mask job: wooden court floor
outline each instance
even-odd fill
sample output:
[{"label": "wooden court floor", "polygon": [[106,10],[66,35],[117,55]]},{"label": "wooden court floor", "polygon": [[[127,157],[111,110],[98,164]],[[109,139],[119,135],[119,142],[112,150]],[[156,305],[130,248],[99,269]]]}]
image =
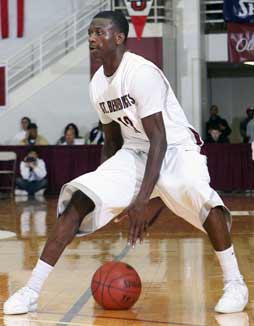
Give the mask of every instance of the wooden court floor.
[{"label": "wooden court floor", "polygon": [[[215,325],[232,326],[241,326],[254,325],[253,281],[254,277],[254,197],[228,196],[223,198],[233,213],[233,226],[232,233],[241,268],[250,291],[250,300],[245,312],[231,315],[220,315],[213,312],[214,305],[222,293],[222,275],[216,258],[206,236],[168,211],[164,212],[142,245],[138,245],[135,249],[126,249],[126,225],[111,224],[87,237],[75,239],[64,253],[45,285],[40,298],[38,312],[19,316],[3,316],[2,305],[9,295],[24,285],[38,259],[47,235],[55,222],[56,198],[24,201],[9,199],[0,199],[0,325],[10,326],[53,325],[132,326],[162,326],[166,325],[193,326]],[[143,287],[140,299],[130,311],[105,311],[94,302],[89,287],[91,278],[95,270],[103,263],[115,259],[129,263],[137,270],[141,277]]]}]

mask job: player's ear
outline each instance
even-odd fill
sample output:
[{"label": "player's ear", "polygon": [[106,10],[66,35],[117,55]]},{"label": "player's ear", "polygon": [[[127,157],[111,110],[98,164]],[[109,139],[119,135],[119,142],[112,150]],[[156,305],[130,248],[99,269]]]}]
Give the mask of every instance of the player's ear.
[{"label": "player's ear", "polygon": [[125,34],[121,32],[117,32],[116,34],[115,32],[115,36],[116,44],[119,45],[123,44],[125,41]]}]

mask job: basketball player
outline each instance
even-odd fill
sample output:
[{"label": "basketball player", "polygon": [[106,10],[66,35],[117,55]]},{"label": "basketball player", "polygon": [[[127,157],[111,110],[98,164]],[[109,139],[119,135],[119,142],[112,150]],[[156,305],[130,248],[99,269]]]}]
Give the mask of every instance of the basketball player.
[{"label": "basketball player", "polygon": [[239,269],[230,236],[231,216],[218,194],[208,185],[210,181],[205,157],[199,153],[202,142],[194,128],[189,124],[167,80],[160,69],[150,62],[141,57],[127,51],[125,46],[129,28],[127,20],[121,13],[106,11],[94,16],[89,29],[89,43],[91,55],[102,62],[102,66],[96,73],[91,81],[90,90],[91,99],[103,125],[105,136],[105,144],[103,148],[104,162],[96,171],[83,175],[64,185],[59,196],[58,209],[58,220],[51,233],[38,262],[27,284],[4,303],[4,314],[18,314],[36,310],[38,298],[43,284],[67,245],[71,242],[76,235],[83,235],[99,229],[122,212],[116,220],[129,219],[129,242],[134,246],[138,238],[142,242],[144,230],[164,204],[175,213],[199,229],[206,232],[214,248],[222,269],[225,283],[224,294],[215,307],[216,312],[229,313],[243,311],[248,301],[248,290]]}]

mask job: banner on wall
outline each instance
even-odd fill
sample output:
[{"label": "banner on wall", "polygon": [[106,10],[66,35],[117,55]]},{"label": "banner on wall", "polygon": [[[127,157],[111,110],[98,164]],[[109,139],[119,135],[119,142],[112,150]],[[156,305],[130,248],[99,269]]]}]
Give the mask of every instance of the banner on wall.
[{"label": "banner on wall", "polygon": [[254,24],[246,24],[228,23],[228,44],[229,62],[234,63],[241,63],[247,61],[254,61]]},{"label": "banner on wall", "polygon": [[224,0],[224,4],[223,8],[224,16],[225,21],[230,22],[254,23],[254,0]]},{"label": "banner on wall", "polygon": [[[3,39],[10,37],[10,27],[11,29],[10,22],[10,17],[13,13],[10,13],[10,7],[9,0],[0,0],[0,10],[1,30],[1,35]],[[24,10],[25,4],[25,0],[16,0],[16,21],[17,29],[16,34],[19,38],[24,36],[24,14],[25,8]]]},{"label": "banner on wall", "polygon": [[6,85],[7,81],[6,75],[7,77],[7,70],[5,65],[1,65],[0,63],[0,108],[3,108],[7,106],[7,89]]},{"label": "banner on wall", "polygon": [[125,0],[125,4],[126,6],[132,22],[138,39],[140,40],[142,37],[143,32],[147,19],[147,17],[149,14],[152,6],[153,0]]}]

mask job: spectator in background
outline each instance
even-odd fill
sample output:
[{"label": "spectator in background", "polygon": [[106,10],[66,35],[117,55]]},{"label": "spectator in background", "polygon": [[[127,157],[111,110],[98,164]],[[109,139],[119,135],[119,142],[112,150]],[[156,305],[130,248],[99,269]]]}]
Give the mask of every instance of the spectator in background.
[{"label": "spectator in background", "polygon": [[80,138],[75,138],[75,134],[74,130],[69,128],[65,132],[64,138],[64,142],[61,143],[61,145],[80,145],[84,144],[84,139]]},{"label": "spectator in background", "polygon": [[246,109],[246,113],[247,117],[242,121],[240,123],[240,133],[243,139],[244,144],[245,143],[248,143],[250,141],[251,133],[251,125],[250,123],[248,134],[249,132],[249,136],[247,136],[247,126],[250,121],[253,121],[254,115],[254,107],[250,107]]},{"label": "spectator in background", "polygon": [[209,129],[209,132],[207,138],[205,139],[205,143],[229,143],[229,140],[227,136],[223,135],[223,134],[219,128],[220,127],[215,127],[211,129]]},{"label": "spectator in background", "polygon": [[208,121],[206,123],[206,139],[209,139],[209,135],[211,130],[219,130],[221,133],[222,139],[223,137],[224,142],[229,142],[228,136],[229,136],[231,132],[231,128],[229,127],[228,122],[224,119],[221,118],[218,114],[219,110],[217,106],[216,105],[212,105],[210,109],[210,117]]},{"label": "spectator in background", "polygon": [[102,124],[99,120],[98,126],[94,128],[90,131],[89,135],[86,141],[86,144],[104,144],[104,135],[102,125]]},{"label": "spectator in background", "polygon": [[28,126],[26,136],[20,143],[20,145],[48,145],[48,141],[42,136],[38,134],[38,128],[36,124],[34,123],[30,123]]},{"label": "spectator in background", "polygon": [[254,140],[254,119],[251,119],[248,123],[246,129],[246,135],[248,138],[248,143],[252,143]]},{"label": "spectator in background", "polygon": [[57,144],[62,144],[66,141],[65,138],[65,137],[67,130],[72,130],[74,133],[74,138],[77,139],[83,139],[81,138],[80,138],[79,134],[79,130],[77,126],[73,123],[68,123],[70,124],[67,124],[64,130],[64,135],[62,136],[61,137],[57,142]]},{"label": "spectator in background", "polygon": [[26,138],[26,134],[28,126],[31,122],[30,118],[26,117],[22,117],[20,121],[21,132],[20,130],[14,137],[11,142],[12,145],[16,145],[20,144],[21,141]]},{"label": "spectator in background", "polygon": [[[39,158],[37,150],[34,148],[30,148],[27,154],[21,162],[20,165],[20,171],[21,177],[16,178],[16,186],[18,190],[25,191],[29,196],[33,196],[39,192],[43,189],[46,189],[47,185],[47,181],[46,177],[47,173],[45,163],[42,159]],[[15,194],[20,194],[16,189]]]}]

